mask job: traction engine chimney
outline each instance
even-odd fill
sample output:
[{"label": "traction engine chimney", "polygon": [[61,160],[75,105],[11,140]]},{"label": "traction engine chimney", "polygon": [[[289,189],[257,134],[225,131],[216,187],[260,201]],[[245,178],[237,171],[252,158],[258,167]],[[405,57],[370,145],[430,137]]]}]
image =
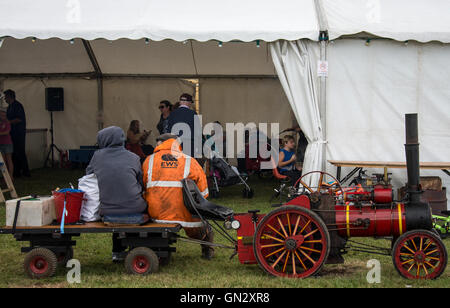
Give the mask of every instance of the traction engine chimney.
[{"label": "traction engine chimney", "polygon": [[420,178],[419,153],[418,130],[418,119],[417,114],[405,114],[406,140],[405,148],[406,158],[407,174],[408,180],[407,189],[409,196],[409,202],[415,203],[420,201]]}]

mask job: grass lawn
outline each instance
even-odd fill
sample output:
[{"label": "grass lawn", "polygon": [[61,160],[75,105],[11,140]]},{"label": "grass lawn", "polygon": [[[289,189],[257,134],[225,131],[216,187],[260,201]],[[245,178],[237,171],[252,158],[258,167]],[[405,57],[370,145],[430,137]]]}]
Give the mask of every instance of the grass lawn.
[{"label": "grass lawn", "polygon": [[[220,288],[247,287],[314,287],[318,288],[331,287],[450,287],[450,268],[446,270],[440,278],[434,281],[411,281],[403,279],[396,271],[389,256],[371,255],[350,251],[345,257],[345,265],[325,265],[319,276],[302,280],[276,278],[268,276],[256,265],[241,265],[236,257],[229,261],[232,250],[216,248],[216,257],[210,261],[200,259],[200,246],[181,242],[176,243],[177,250],[168,266],[160,267],[159,273],[143,277],[126,275],[123,264],[112,264],[111,259],[111,235],[100,235],[86,234],[76,239],[77,245],[74,250],[76,259],[81,262],[81,284],[70,284],[66,282],[67,269],[59,268],[55,277],[42,280],[31,280],[25,275],[22,265],[24,255],[20,251],[20,247],[28,243],[16,242],[12,235],[0,235],[0,287],[194,287],[216,287]],[[70,181],[76,186],[78,178],[83,174],[82,170],[43,169],[32,172],[32,178],[16,179],[16,188],[20,196],[32,194],[49,195],[52,189],[68,187]],[[255,191],[255,197],[250,200],[242,198],[240,185],[223,189],[218,203],[232,208],[237,212],[246,212],[250,209],[259,209],[266,213],[272,209],[269,200],[276,181],[251,179],[250,183]],[[378,259],[381,263],[381,284],[367,284],[366,277],[369,270],[366,266],[368,259]],[[355,239],[358,241],[385,247],[390,247],[390,242],[386,240]],[[5,220],[5,208],[3,203],[0,207],[0,224],[3,225]],[[216,236],[218,242],[228,243]],[[450,248],[450,240],[445,240],[446,245]]]}]

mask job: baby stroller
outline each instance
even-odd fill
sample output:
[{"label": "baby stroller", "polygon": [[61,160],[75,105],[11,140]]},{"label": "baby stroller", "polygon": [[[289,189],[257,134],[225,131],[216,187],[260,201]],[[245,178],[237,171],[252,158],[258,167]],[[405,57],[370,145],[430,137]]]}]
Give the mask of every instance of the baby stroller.
[{"label": "baby stroller", "polygon": [[209,188],[210,194],[213,198],[219,198],[220,187],[225,187],[239,184],[240,185],[244,185],[243,196],[245,198],[252,198],[254,193],[250,186],[247,183],[248,177],[241,175],[236,167],[230,165],[226,160],[221,157],[214,151],[212,157],[210,160],[210,175],[208,179]]}]

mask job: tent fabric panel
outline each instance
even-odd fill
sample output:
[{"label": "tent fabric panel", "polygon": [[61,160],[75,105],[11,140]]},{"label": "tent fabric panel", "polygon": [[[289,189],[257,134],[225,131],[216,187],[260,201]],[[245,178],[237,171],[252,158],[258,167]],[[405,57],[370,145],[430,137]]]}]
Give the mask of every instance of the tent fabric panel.
[{"label": "tent fabric panel", "polygon": [[0,49],[0,73],[14,73],[18,74],[25,73],[71,73],[90,72],[94,70],[89,60],[88,56],[81,40],[74,40],[73,45],[69,42],[58,39],[38,40],[33,43],[31,39],[23,40],[19,40],[11,38],[6,38],[3,43]]},{"label": "tent fabric panel", "polygon": [[98,40],[90,42],[103,73],[108,74],[123,74],[192,75],[276,75],[266,44],[262,41],[258,48],[255,43],[232,42],[224,43],[220,48],[217,42],[208,42],[202,43],[190,41],[185,43],[168,40],[159,42],[151,41],[146,44],[144,39],[135,41],[123,39],[116,41]]},{"label": "tent fabric panel", "polygon": [[446,43],[450,43],[450,20],[447,15],[450,11],[450,1],[446,0],[440,0],[424,1],[398,0],[394,1],[390,0],[322,0],[324,10],[328,25],[329,38],[332,40],[344,35],[349,35],[363,32],[367,32],[380,37],[389,38],[400,41],[413,40],[421,42],[427,42],[435,40]]},{"label": "tent fabric panel", "polygon": [[0,2],[0,19],[4,25],[0,27],[0,36],[11,36],[16,38],[35,37],[43,39],[57,37],[67,40],[74,38],[83,38],[89,40],[104,38],[111,40],[123,38],[137,39],[146,38],[159,41],[166,39],[181,41],[192,39],[199,41],[206,41],[214,39],[226,42],[233,40],[249,41],[258,40],[272,41],[280,39],[292,40],[306,38],[317,40],[318,30],[313,0],[281,0],[276,2],[269,0],[249,0],[243,1],[235,0],[221,1],[201,0],[191,1],[173,0],[169,1],[145,0],[114,1],[94,0],[45,0],[37,1],[15,0]]},{"label": "tent fabric panel", "polygon": [[104,98],[104,110],[103,115],[105,127],[113,125],[123,128],[126,133],[132,120],[140,120],[141,130],[153,130],[147,141],[151,144],[155,145],[155,138],[159,135],[156,126],[160,118],[159,102],[163,100],[168,100],[174,105],[177,101],[182,93],[194,94],[194,89],[192,85],[175,78],[169,78],[165,79],[110,79],[104,80],[104,88],[103,92]]},{"label": "tent fabric panel", "polygon": [[79,79],[52,79],[48,80],[30,79],[8,79],[3,80],[3,85],[4,89],[12,88],[15,91],[17,100],[23,104],[26,115],[28,129],[37,128],[46,128],[50,129],[50,113],[45,108],[45,87],[64,87],[64,111],[58,112],[53,112],[54,126],[54,143],[61,149],[77,148],[81,145],[92,145],[96,143],[97,123],[97,85],[96,81]]},{"label": "tent fabric panel", "polygon": [[[450,63],[448,56],[450,46],[437,43],[429,44],[411,43],[407,45],[392,41],[373,41],[368,48],[363,42],[352,40],[339,40],[329,46],[329,73],[327,93],[327,160],[379,161],[405,161],[404,113],[418,113],[419,119],[420,161],[446,161],[450,153],[450,87],[447,81],[450,77],[450,73],[445,69]],[[405,184],[406,170],[392,170],[394,186],[398,187]],[[421,170],[421,175],[433,175],[441,177],[445,186],[450,187],[450,178],[440,171]],[[335,168],[328,164],[328,171],[335,173]],[[383,171],[370,168],[369,173]],[[449,192],[446,198],[450,198]]]},{"label": "tent fabric panel", "polygon": [[185,44],[178,42],[168,40],[159,42],[150,41],[147,45],[144,40],[135,40],[121,39],[113,42],[101,39],[90,42],[102,72],[106,74],[158,74],[162,75],[178,74],[195,75],[195,68],[193,62],[190,44]]},{"label": "tent fabric panel", "polygon": [[209,78],[205,79],[200,79],[200,111],[203,116],[203,124],[211,122],[218,121],[224,125],[226,123],[241,123],[246,124],[252,122],[257,123],[280,123],[280,131],[286,128],[292,127],[293,118],[291,109],[279,81],[275,79],[249,79],[245,78],[233,79],[224,79]]},{"label": "tent fabric panel", "polygon": [[220,48],[217,42],[204,42],[206,43],[193,42],[196,66],[198,75],[269,75],[276,76],[276,74],[270,54],[267,43],[260,42],[259,47],[254,43],[231,42],[225,43]]},{"label": "tent fabric panel", "polygon": [[[308,145],[305,154],[305,159],[303,165],[303,174],[322,169],[324,141],[320,112],[319,103],[317,95],[318,84],[316,75],[319,56],[319,48],[317,43],[306,40],[300,40],[295,42],[279,41],[271,44],[271,53],[273,58],[274,64],[279,76],[280,82],[285,92],[298,124],[308,140]],[[311,185],[319,181],[319,174],[313,174],[306,179],[306,185]]]}]

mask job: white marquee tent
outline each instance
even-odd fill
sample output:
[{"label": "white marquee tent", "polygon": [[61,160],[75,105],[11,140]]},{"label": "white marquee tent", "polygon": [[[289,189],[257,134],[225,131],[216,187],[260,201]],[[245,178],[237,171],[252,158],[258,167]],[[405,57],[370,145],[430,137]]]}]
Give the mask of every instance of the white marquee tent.
[{"label": "white marquee tent", "polygon": [[[422,161],[449,162],[450,146],[450,52],[450,2],[446,0],[279,0],[213,1],[209,0],[181,1],[132,0],[128,1],[78,0],[5,1],[0,6],[0,89],[13,88],[25,106],[30,127],[48,127],[49,117],[44,108],[44,87],[49,86],[64,86],[66,111],[55,115],[56,142],[66,148],[93,143],[98,126],[115,124],[125,128],[131,119],[137,118],[153,130],[159,117],[155,107],[161,99],[175,100],[181,92],[192,91],[192,85],[181,79],[194,77],[200,81],[200,110],[206,122],[218,120],[222,122],[280,122],[282,129],[292,125],[296,118],[309,139],[305,171],[326,168],[334,173],[334,169],[324,162],[328,159],[398,161],[404,160],[404,113],[418,112]],[[328,74],[318,76],[318,60],[328,60]],[[405,181],[405,171],[395,172],[395,185]],[[447,187],[450,183],[449,177],[440,172]]]}]

